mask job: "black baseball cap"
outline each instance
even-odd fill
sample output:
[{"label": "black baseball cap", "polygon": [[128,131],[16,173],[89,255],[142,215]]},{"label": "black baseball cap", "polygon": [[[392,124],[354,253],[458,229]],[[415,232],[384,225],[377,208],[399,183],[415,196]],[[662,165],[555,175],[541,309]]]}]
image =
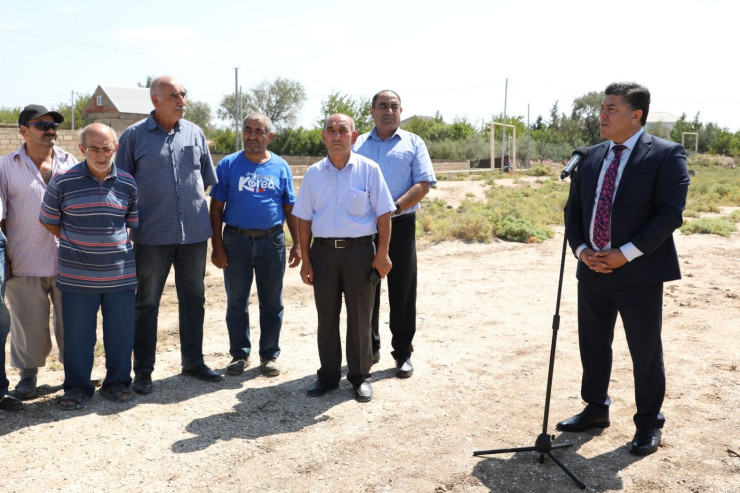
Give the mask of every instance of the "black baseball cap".
[{"label": "black baseball cap", "polygon": [[22,125],[27,125],[29,121],[39,118],[46,115],[50,115],[56,123],[62,123],[64,119],[63,115],[55,111],[49,111],[45,106],[33,104],[25,107],[19,116],[18,121],[19,126]]}]

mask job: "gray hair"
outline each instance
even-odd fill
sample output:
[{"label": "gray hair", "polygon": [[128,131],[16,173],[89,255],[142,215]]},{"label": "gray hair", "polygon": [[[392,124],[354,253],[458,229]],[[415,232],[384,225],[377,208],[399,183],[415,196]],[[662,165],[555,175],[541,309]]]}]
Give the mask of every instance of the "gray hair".
[{"label": "gray hair", "polygon": [[254,111],[246,116],[243,121],[243,125],[249,120],[254,120],[261,121],[265,126],[265,128],[268,134],[274,134],[275,130],[274,124],[268,116],[260,112]]}]

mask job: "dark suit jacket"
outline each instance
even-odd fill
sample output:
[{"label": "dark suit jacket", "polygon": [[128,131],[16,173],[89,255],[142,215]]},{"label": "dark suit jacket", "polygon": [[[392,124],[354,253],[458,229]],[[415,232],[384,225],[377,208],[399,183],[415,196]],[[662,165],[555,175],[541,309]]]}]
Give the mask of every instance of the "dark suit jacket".
[{"label": "dark suit jacket", "polygon": [[[683,146],[643,133],[638,140],[623,171],[612,206],[611,238],[612,249],[631,242],[644,254],[609,274],[627,284],[653,284],[681,278],[677,253],[672,235],[675,229],[682,225],[682,216],[690,180]],[[584,243],[592,247],[589,237],[589,231],[593,210],[599,174],[609,149],[609,141],[591,147],[586,158],[572,176],[570,195],[566,211],[568,241],[575,255],[576,249]],[[577,278],[584,281],[597,275],[580,261],[577,270]]]}]

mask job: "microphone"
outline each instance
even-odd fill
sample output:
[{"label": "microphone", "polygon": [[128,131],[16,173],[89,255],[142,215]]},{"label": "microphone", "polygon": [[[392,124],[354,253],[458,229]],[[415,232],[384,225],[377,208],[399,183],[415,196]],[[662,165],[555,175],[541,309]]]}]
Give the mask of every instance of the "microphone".
[{"label": "microphone", "polygon": [[570,175],[580,163],[588,154],[588,150],[586,147],[582,146],[575,149],[570,160],[565,167],[560,176],[561,180],[564,179]]}]

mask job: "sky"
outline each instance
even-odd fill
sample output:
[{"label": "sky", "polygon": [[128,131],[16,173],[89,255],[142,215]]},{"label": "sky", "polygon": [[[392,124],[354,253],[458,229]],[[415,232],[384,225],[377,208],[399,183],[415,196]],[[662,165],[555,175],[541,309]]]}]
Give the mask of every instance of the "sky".
[{"label": "sky", "polygon": [[247,90],[262,81],[281,77],[301,81],[308,95],[297,124],[312,128],[320,115],[321,101],[334,92],[366,98],[383,89],[394,89],[402,98],[403,118],[439,112],[448,123],[464,118],[477,126],[503,112],[534,122],[539,114],[547,121],[556,100],[560,111],[571,114],[573,98],[604,89],[612,81],[636,81],[648,86],[652,95],[651,112],[686,113],[691,120],[698,111],[702,122],[713,122],[732,131],[740,131],[740,106],[737,23],[740,3],[730,0],[650,0],[610,2],[585,1],[501,0],[326,2],[289,0],[269,2],[241,0],[160,2],[156,0],[119,2],[38,0],[5,4],[0,15],[0,42],[4,72],[0,80],[0,107],[21,107],[34,102],[51,107],[71,100],[72,92],[91,94],[99,84],[129,87],[145,82],[147,75],[174,75],[183,82],[192,100],[206,101],[215,113],[223,95],[235,92],[235,67],[239,67],[239,85]]}]

